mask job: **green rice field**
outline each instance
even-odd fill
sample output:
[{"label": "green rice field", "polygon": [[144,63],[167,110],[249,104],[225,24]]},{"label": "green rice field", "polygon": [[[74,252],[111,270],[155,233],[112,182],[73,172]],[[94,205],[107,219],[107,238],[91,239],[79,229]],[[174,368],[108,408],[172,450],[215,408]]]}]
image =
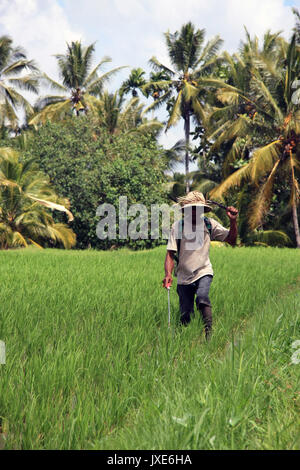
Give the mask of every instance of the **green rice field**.
[{"label": "green rice field", "polygon": [[300,449],[300,365],[292,361],[292,343],[300,339],[300,251],[292,249],[215,247],[210,250],[215,274],[211,289],[214,321],[212,341],[206,344],[201,318],[198,313],[187,328],[179,325],[179,312],[175,281],[171,291],[172,325],[169,331],[167,295],[161,284],[164,274],[165,246],[151,251],[134,252],[126,250],[108,252],[48,250],[31,249],[0,252],[0,339],[6,343],[6,365],[0,365],[0,448],[9,449],[217,449]]}]

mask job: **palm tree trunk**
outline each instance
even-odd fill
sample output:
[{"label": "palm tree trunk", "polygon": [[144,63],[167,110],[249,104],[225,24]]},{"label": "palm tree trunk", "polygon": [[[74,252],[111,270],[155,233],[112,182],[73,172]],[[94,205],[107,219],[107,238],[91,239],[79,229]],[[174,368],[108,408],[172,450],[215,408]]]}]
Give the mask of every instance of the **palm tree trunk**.
[{"label": "palm tree trunk", "polygon": [[294,200],[292,204],[293,223],[294,227],[295,235],[296,238],[297,248],[300,248],[300,234],[298,217],[297,212],[297,207],[296,200]]},{"label": "palm tree trunk", "polygon": [[189,112],[188,110],[184,119],[185,140],[186,148],[185,159],[185,163],[186,183],[186,193],[188,194],[190,190],[189,177],[189,151],[187,147],[189,146],[190,140],[190,117]]}]

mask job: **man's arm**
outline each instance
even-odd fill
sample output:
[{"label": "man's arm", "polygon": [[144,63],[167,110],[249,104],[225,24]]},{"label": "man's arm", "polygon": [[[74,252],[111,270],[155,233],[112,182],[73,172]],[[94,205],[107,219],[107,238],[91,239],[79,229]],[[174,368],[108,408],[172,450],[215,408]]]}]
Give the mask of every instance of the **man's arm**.
[{"label": "man's arm", "polygon": [[173,281],[172,274],[174,267],[174,251],[172,251],[168,250],[166,255],[165,262],[165,266],[164,264],[165,270],[165,277],[163,280],[163,287],[166,288],[171,287]]},{"label": "man's arm", "polygon": [[229,233],[227,237],[224,241],[228,243],[233,246],[237,245],[236,244],[237,237],[238,233],[237,223],[238,211],[234,207],[230,206],[227,211],[227,216],[229,217],[230,221],[230,229]]}]

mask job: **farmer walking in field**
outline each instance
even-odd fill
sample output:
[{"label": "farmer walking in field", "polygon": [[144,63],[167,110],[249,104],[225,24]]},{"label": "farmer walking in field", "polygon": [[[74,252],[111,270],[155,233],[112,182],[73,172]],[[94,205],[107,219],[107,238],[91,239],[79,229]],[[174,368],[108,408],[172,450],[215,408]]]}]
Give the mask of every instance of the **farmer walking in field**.
[{"label": "farmer walking in field", "polygon": [[226,242],[235,247],[237,236],[237,220],[238,212],[233,206],[225,208],[230,221],[230,231],[214,219],[204,216],[203,212],[208,212],[212,210],[201,192],[194,191],[185,196],[178,198],[179,207],[183,214],[182,220],[175,222],[171,228],[165,261],[165,277],[163,281],[163,288],[169,289],[173,282],[172,274],[174,267],[174,259],[177,259],[176,275],[177,279],[177,291],[179,298],[181,317],[181,324],[188,325],[194,312],[194,301],[196,296],[196,306],[201,313],[205,328],[206,340],[210,338],[212,330],[212,311],[209,296],[209,290],[214,275],[209,256],[210,240]]}]

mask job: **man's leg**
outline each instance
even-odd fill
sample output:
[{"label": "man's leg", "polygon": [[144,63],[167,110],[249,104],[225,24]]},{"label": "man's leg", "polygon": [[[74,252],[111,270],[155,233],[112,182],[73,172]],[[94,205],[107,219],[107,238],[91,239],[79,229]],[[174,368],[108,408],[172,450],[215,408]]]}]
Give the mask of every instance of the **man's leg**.
[{"label": "man's leg", "polygon": [[196,285],[192,284],[190,285],[177,285],[177,292],[179,296],[180,309],[181,315],[181,322],[184,326],[185,325],[189,324],[191,320],[191,315],[194,311],[194,302],[195,290],[195,286]]},{"label": "man's leg", "polygon": [[212,333],[212,314],[211,305],[209,297],[209,292],[211,283],[214,276],[208,275],[201,278],[196,282],[197,286],[196,295],[196,302],[197,308],[201,311],[202,317],[205,327],[205,331],[206,339],[209,340]]}]

